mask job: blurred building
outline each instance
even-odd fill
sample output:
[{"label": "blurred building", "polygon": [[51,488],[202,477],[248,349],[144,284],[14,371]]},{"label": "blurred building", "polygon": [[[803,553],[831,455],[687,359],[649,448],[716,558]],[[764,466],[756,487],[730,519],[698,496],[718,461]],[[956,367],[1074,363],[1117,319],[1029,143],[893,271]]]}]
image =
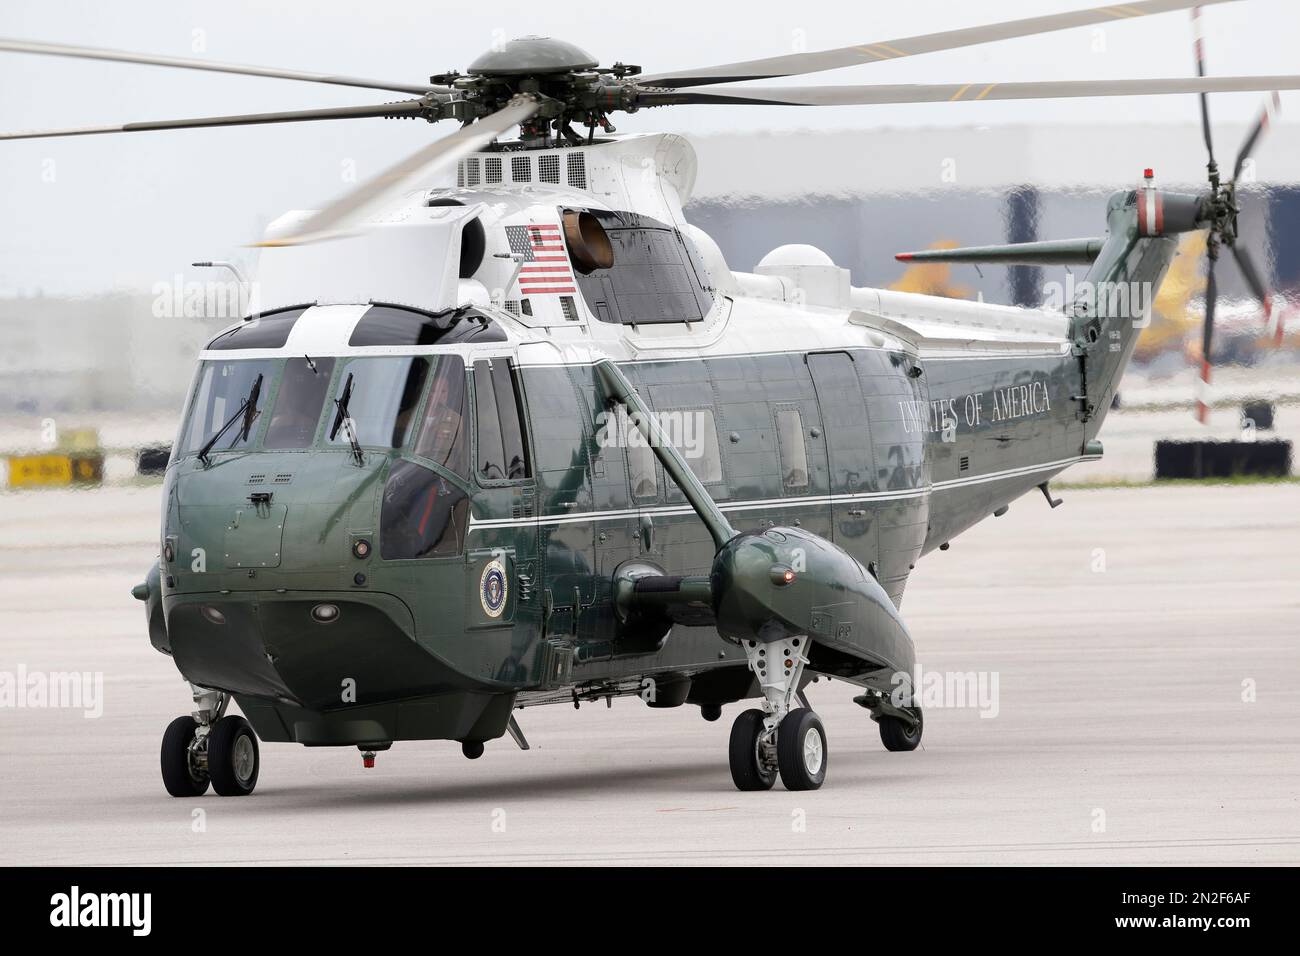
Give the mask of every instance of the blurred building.
[{"label": "blurred building", "polygon": [[[1162,188],[1199,192],[1206,188],[1205,151],[1198,124],[1179,125],[1010,127],[732,135],[693,138],[700,160],[700,176],[687,216],[716,239],[733,269],[749,270],[775,245],[790,242],[815,244],[852,273],[854,285],[889,286],[905,272],[893,254],[942,244],[969,245],[1102,235],[1106,199],[1112,192],[1137,185],[1145,168],[1153,168]],[[1276,125],[1261,144],[1241,190],[1243,238],[1279,291],[1300,290],[1300,159],[1300,126]],[[1043,282],[1063,277],[1064,270],[957,266],[951,279],[990,302],[1037,305]],[[1215,129],[1217,157],[1227,176],[1246,127],[1227,125]],[[1219,269],[1221,294],[1228,300],[1248,295],[1234,267]]]},{"label": "blurred building", "polygon": [[[699,177],[687,217],[715,237],[733,269],[749,270],[773,247],[787,243],[813,243],[850,271],[856,285],[886,286],[1027,305],[1037,304],[1045,282],[1064,277],[1063,270],[960,266],[908,272],[893,255],[942,243],[961,245],[1098,235],[1104,230],[1105,199],[1113,190],[1133,188],[1145,167],[1153,167],[1160,185],[1194,192],[1205,188],[1204,149],[1198,124],[1119,126],[992,127],[739,134],[691,138],[699,155]],[[0,296],[0,416],[53,414],[57,412],[178,410],[199,347],[230,319],[158,314],[158,293],[143,290],[88,297]],[[1243,189],[1242,235],[1280,291],[1300,289],[1300,126],[1276,125],[1257,152],[1253,183]],[[1245,127],[1215,128],[1220,161],[1229,170]],[[1179,309],[1196,299],[1198,265],[1177,263]],[[1247,292],[1234,267],[1225,265],[1219,270],[1224,299],[1244,298]],[[176,282],[212,277],[196,272]]]}]

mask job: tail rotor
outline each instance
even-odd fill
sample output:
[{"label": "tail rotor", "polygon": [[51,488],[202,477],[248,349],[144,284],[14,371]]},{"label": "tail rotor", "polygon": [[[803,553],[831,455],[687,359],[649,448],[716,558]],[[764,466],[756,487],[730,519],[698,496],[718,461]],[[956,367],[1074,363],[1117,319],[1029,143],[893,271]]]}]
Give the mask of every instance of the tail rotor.
[{"label": "tail rotor", "polygon": [[[1197,418],[1203,425],[1208,419],[1209,388],[1213,361],[1213,338],[1218,289],[1215,271],[1223,247],[1228,249],[1252,293],[1261,303],[1269,330],[1273,333],[1275,345],[1282,345],[1283,333],[1280,310],[1274,311],[1273,298],[1247,248],[1239,243],[1238,221],[1240,209],[1237,203],[1237,185],[1253,152],[1280,108],[1280,95],[1274,90],[1236,155],[1230,180],[1223,182],[1215,158],[1207,92],[1199,93],[1203,135],[1207,152],[1207,176],[1210,189],[1203,202],[1202,217],[1209,226],[1207,241],[1207,279],[1202,343],[1201,380],[1197,398]],[[1206,77],[1204,37],[1200,6],[1192,10],[1195,61],[1198,78]]]}]

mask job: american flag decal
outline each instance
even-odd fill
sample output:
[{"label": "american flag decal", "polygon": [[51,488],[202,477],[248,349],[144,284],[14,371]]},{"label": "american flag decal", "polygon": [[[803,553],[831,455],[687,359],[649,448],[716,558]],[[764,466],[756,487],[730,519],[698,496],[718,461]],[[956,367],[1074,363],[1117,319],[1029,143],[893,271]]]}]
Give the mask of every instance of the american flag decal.
[{"label": "american flag decal", "polygon": [[512,254],[523,257],[518,282],[521,294],[562,294],[575,292],[574,279],[559,226],[551,224],[506,225],[507,237]]}]

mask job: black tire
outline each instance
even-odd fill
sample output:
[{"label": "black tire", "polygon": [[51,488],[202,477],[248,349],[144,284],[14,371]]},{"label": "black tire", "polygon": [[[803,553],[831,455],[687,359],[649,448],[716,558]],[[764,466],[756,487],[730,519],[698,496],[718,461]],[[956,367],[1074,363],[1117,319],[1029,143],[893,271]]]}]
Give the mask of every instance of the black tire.
[{"label": "black tire", "polygon": [[721,704],[711,703],[709,704],[700,704],[701,715],[705,721],[712,722],[716,721],[721,717],[722,711]]},{"label": "black tire", "polygon": [[820,789],[825,780],[828,762],[828,751],[824,728],[818,716],[811,709],[799,708],[789,712],[778,727],[777,738],[778,765],[783,784],[788,791],[804,791]]},{"label": "black tire", "polygon": [[923,717],[919,708],[914,711],[918,723],[909,728],[907,722],[898,718],[882,716],[878,721],[881,740],[887,750],[893,752],[903,752],[915,750],[921,742],[923,727]]},{"label": "black tire", "polygon": [[260,761],[257,738],[248,722],[241,716],[230,715],[222,718],[213,725],[208,736],[208,769],[214,790],[221,796],[244,796],[252,793],[256,785],[260,766]]},{"label": "black tire", "polygon": [[764,712],[755,708],[745,711],[738,716],[732,726],[729,744],[729,763],[734,784],[740,791],[759,791],[771,789],[775,782],[777,774],[758,759],[759,738],[764,728]]},{"label": "black tire", "polygon": [[179,798],[202,796],[208,789],[210,781],[207,773],[194,767],[191,759],[190,748],[194,740],[198,725],[189,715],[175,718],[167,727],[162,738],[160,755],[161,773],[165,788],[171,796]]},{"label": "black tire", "polygon": [[462,752],[465,757],[472,760],[477,759],[482,756],[485,750],[485,746],[483,742],[479,741],[464,741],[462,744]]}]

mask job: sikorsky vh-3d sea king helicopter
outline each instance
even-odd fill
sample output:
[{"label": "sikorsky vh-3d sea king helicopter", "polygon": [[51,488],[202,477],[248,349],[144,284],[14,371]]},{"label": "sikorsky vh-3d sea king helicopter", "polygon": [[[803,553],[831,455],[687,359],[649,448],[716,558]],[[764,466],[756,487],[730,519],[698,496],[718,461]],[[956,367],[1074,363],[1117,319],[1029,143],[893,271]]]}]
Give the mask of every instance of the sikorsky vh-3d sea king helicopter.
[{"label": "sikorsky vh-3d sea king helicopter", "polygon": [[[1232,180],[1222,181],[1211,156],[1209,190],[1196,196],[1158,190],[1151,177],[1109,198],[1101,237],[913,254],[914,259],[1076,265],[1087,269],[1078,296],[1057,313],[851,287],[848,273],[811,246],[780,246],[748,274],[731,271],[714,241],[682,217],[697,172],[691,146],[675,134],[614,137],[609,114],[679,104],[804,106],[1187,93],[1205,93],[1300,88],[1296,75],[996,84],[762,87],[743,84],[1188,8],[1185,0],[1147,0],[950,32],[652,76],[624,63],[608,68],[567,42],[520,38],[426,84],[397,83],[5,40],[0,49],[291,79],[400,92],[411,98],[375,105],[15,134],[49,136],[370,117],[456,120],[464,125],[320,211],[287,213],[268,228],[248,318],[219,333],[203,350],[164,484],[160,560],[134,594],[146,603],[149,637],[191,685],[198,711],[172,721],[161,743],[162,780],[174,796],[250,794],[258,780],[259,740],[360,748],[368,765],[396,740],[455,739],[471,759],[507,732],[526,749],[516,709],[641,694],[653,708],[695,704],[709,721],[729,702],[759,699],[735,720],[728,745],[731,776],[741,790],[820,788],[829,766],[825,729],[802,693],[814,676],[853,683],[889,750],[914,750],[922,738],[922,713],[912,698],[914,646],[898,608],[916,560],[1036,487],[1055,506],[1047,481],[1072,464],[1101,456],[1097,434],[1143,323],[1134,299],[1094,291],[1161,283],[1183,232],[1208,229],[1212,259],[1226,245],[1265,294],[1237,238],[1234,182],[1265,121],[1243,146]],[[428,188],[428,176],[455,165],[456,188]]]}]

